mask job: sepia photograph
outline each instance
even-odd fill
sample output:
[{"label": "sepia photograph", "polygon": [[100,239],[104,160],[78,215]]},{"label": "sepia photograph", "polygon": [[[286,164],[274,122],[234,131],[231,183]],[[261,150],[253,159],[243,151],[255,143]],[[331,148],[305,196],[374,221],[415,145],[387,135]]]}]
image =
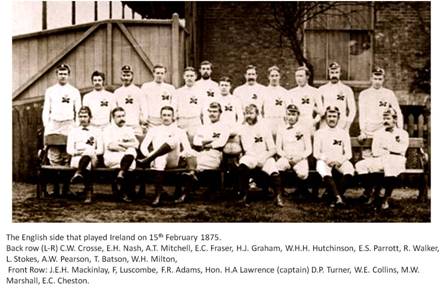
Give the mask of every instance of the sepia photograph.
[{"label": "sepia photograph", "polygon": [[431,223],[431,9],[430,1],[361,1],[357,2],[281,1],[210,2],[152,1],[12,1],[12,223],[398,223]]}]

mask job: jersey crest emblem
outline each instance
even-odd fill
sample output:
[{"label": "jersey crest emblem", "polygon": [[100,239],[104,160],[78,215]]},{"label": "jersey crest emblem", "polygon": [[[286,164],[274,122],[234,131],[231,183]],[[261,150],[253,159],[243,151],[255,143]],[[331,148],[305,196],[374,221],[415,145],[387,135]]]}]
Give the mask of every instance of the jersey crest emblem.
[{"label": "jersey crest emblem", "polygon": [[162,97],[162,101],[169,100],[169,96],[170,98],[169,93],[168,95],[165,91],[161,96]]},{"label": "jersey crest emblem", "polygon": [[133,104],[133,99],[130,97],[129,97],[125,99],[125,104]]},{"label": "jersey crest emblem", "polygon": [[389,104],[385,101],[379,101],[379,107],[387,107],[387,104]]},{"label": "jersey crest emblem", "polygon": [[95,140],[93,136],[92,136],[88,138],[86,142],[87,145],[94,145]]},{"label": "jersey crest emblem", "polygon": [[275,105],[277,106],[281,106],[283,103],[284,102],[280,99],[276,99],[275,101]]},{"label": "jersey crest emblem", "polygon": [[70,103],[70,98],[67,96],[63,97],[62,98],[62,103]]},{"label": "jersey crest emblem", "polygon": [[207,90],[207,96],[210,97],[214,97],[214,91],[210,90]]},{"label": "jersey crest emblem", "polygon": [[252,99],[257,99],[258,98],[257,94],[254,93],[252,97]]},{"label": "jersey crest emblem", "polygon": [[263,142],[263,137],[259,136],[261,137],[255,137],[254,140],[255,143]]},{"label": "jersey crest emblem", "polygon": [[214,132],[212,136],[212,138],[219,138],[221,134],[220,133],[216,133]]},{"label": "jersey crest emblem", "polygon": [[197,104],[198,103],[198,99],[195,97],[190,97],[190,104]]},{"label": "jersey crest emblem", "polygon": [[107,108],[108,104],[108,101],[100,101],[100,106],[103,107],[101,106],[106,106]]},{"label": "jersey crest emblem", "polygon": [[308,98],[302,98],[302,104],[309,104],[310,103],[310,99]]},{"label": "jersey crest emblem", "polygon": [[342,93],[339,93],[337,96],[337,100],[344,101],[345,97]]},{"label": "jersey crest emblem", "polygon": [[333,141],[333,145],[337,145],[341,146],[342,144],[342,140],[338,140],[334,139]]},{"label": "jersey crest emblem", "polygon": [[233,108],[230,104],[229,106],[225,106],[225,111],[233,111]]},{"label": "jersey crest emblem", "polygon": [[396,135],[398,136],[395,136],[395,138],[396,142],[400,142],[400,136]]}]

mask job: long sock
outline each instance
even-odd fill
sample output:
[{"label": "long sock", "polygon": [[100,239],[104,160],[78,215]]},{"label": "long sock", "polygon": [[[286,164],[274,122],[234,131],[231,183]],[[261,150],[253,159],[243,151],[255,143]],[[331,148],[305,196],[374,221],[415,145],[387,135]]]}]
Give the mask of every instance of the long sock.
[{"label": "long sock", "polygon": [[128,155],[124,155],[124,156],[121,160],[120,165],[120,169],[124,171],[127,171],[131,165],[134,160],[134,156],[132,155],[126,154]]},{"label": "long sock", "polygon": [[359,176],[361,183],[361,184],[364,189],[364,195],[368,197],[370,197],[372,193],[373,182],[373,175],[368,173],[366,174],[360,174]]},{"label": "long sock", "polygon": [[238,172],[239,188],[240,191],[243,196],[247,196],[248,190],[249,174],[250,170],[246,165],[242,164],[240,164],[238,168]]},{"label": "long sock", "polygon": [[151,162],[157,158],[158,157],[166,154],[173,150],[172,149],[167,143],[163,143],[159,148],[151,152],[149,156],[139,162],[145,166],[149,166]]},{"label": "long sock", "polygon": [[344,174],[341,181],[341,194],[343,195],[348,187],[350,187],[350,186],[352,179],[352,175],[348,174]]},{"label": "long sock", "polygon": [[324,185],[325,183],[326,188],[334,198],[335,200],[336,198],[336,196],[340,194],[339,193],[336,184],[333,179],[333,178],[329,176],[325,176],[323,179]]},{"label": "long sock", "polygon": [[398,178],[396,177],[386,177],[384,178],[385,194],[385,198],[387,198],[391,197],[392,193],[392,192],[396,186],[396,185]]},{"label": "long sock", "polygon": [[87,167],[91,161],[91,157],[89,156],[82,156],[79,161],[78,168],[79,171],[84,172],[87,168]]}]

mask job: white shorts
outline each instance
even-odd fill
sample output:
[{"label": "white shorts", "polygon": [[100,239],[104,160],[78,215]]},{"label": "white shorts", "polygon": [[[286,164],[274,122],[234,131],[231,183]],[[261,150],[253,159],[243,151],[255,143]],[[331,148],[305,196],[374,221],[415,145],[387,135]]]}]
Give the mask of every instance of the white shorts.
[{"label": "white shorts", "polygon": [[358,174],[363,174],[379,172],[384,172],[385,177],[395,177],[402,173],[405,169],[406,163],[406,157],[399,155],[389,155],[378,157],[367,158],[356,163],[355,167]]},{"label": "white shorts", "polygon": [[47,124],[44,129],[44,135],[55,134],[61,134],[67,136],[72,128],[73,128],[75,124],[74,120],[70,120],[60,121],[50,120]]},{"label": "white shorts", "polygon": [[92,166],[95,167],[97,163],[97,157],[94,150],[87,150],[83,152],[82,155],[78,156],[72,156],[70,163],[70,167],[74,168],[78,168],[80,159],[84,156],[89,156],[91,159],[91,161],[87,167],[88,170],[91,170]]},{"label": "white shorts", "polygon": [[[261,166],[258,166],[259,160],[257,157],[245,155],[240,159],[239,163],[242,164],[246,165],[249,169],[253,169]],[[278,172],[278,171],[275,160],[271,157],[266,160],[262,166],[261,169],[269,175]]]},{"label": "white shorts", "polygon": [[214,170],[219,168],[222,160],[222,152],[219,151],[214,149],[209,149],[211,150],[204,150],[198,153],[197,156],[197,169],[198,171],[209,170]]},{"label": "white shorts", "polygon": [[178,122],[178,127],[185,130],[186,131],[189,138],[190,142],[196,133],[199,127],[202,125],[200,117],[196,117],[179,117]]},{"label": "white shorts", "polygon": [[[137,153],[135,148],[129,148],[124,152],[115,152],[109,151],[107,150],[104,154],[104,162],[106,167],[111,168],[120,168],[120,164],[123,157],[128,154],[133,156],[136,157]],[[136,166],[136,163],[134,159],[129,169],[130,170],[134,170]]]},{"label": "white shorts", "polygon": [[[321,176],[322,177],[328,176],[332,176],[332,167],[328,166],[328,164],[322,160],[317,160],[316,167],[316,169]],[[337,167],[335,167],[338,171],[344,175],[348,174],[349,175],[354,175],[354,168],[351,162],[349,161],[345,161],[341,166]]]},{"label": "white shorts", "polygon": [[291,166],[290,162],[285,158],[283,157],[278,160],[277,160],[276,164],[279,171],[284,171],[293,168],[293,169],[299,178],[303,180],[308,178],[309,170],[308,162],[306,158],[296,163]]},{"label": "white shorts", "polygon": [[278,131],[279,126],[285,123],[283,117],[267,117],[269,118],[264,118],[264,123],[266,124],[273,136],[276,136]]}]

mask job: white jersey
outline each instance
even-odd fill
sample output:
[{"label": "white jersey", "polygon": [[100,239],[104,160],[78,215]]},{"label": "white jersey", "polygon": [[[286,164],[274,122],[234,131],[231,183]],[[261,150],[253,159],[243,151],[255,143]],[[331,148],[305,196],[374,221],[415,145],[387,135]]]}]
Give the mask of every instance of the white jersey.
[{"label": "white jersey", "polygon": [[[217,101],[221,106],[222,112],[220,116],[220,122],[235,130],[238,124],[242,124],[244,120],[244,117],[242,109],[241,103],[239,99],[230,94],[225,96],[219,94]],[[211,124],[208,115],[208,107],[204,107],[204,112],[203,110],[204,118],[204,124]]]},{"label": "white jersey", "polygon": [[184,150],[187,154],[191,152],[191,147],[186,134],[185,130],[178,128],[175,123],[170,124],[172,125],[167,126],[162,124],[162,125],[150,128],[149,128],[147,133],[144,139],[141,144],[140,148],[143,155],[148,156],[150,153],[148,149],[149,145],[152,143],[154,150],[156,150],[165,143],[169,144],[174,149],[174,153],[178,156],[180,153],[180,148],[179,144],[181,144]]},{"label": "white jersey", "polygon": [[88,156],[92,154],[97,155],[103,154],[104,147],[103,146],[103,141],[101,131],[95,127],[89,126],[85,127],[79,126],[72,129],[69,134],[67,140],[67,153],[74,156],[87,153]]},{"label": "white jersey", "polygon": [[126,126],[139,126],[140,121],[147,121],[147,107],[145,97],[140,88],[133,84],[128,85],[130,86],[122,86],[116,89],[114,93],[115,98],[118,106],[122,107],[125,111],[126,115]]},{"label": "white jersey", "polygon": [[318,160],[329,161],[337,161],[341,163],[350,160],[352,156],[351,143],[350,137],[347,131],[343,129],[336,127],[335,128],[325,127],[317,130],[314,136],[314,140],[313,153],[314,157]]},{"label": "white jersey", "polygon": [[[319,116],[323,114],[322,100],[322,96],[317,88],[311,86],[307,84],[303,86],[298,86],[288,91],[289,95],[289,103],[296,105],[299,111],[300,122],[309,125],[314,125],[315,119],[315,116],[313,116],[313,112],[319,114]],[[315,120],[318,121],[319,117]]]},{"label": "white jersey", "polygon": [[409,137],[408,133],[404,130],[396,127],[393,131],[387,131],[384,127],[381,129],[376,131],[373,136],[372,149],[373,156],[378,157],[390,154],[396,155],[400,155],[404,157],[407,149],[409,145]]},{"label": "white jersey", "polygon": [[258,83],[251,85],[246,83],[242,85],[235,88],[233,92],[233,95],[240,99],[243,110],[250,104],[255,104],[257,107],[260,113],[262,112],[263,102],[266,87]]},{"label": "white jersey", "polygon": [[297,122],[295,125],[285,124],[280,127],[277,133],[276,144],[277,154],[281,157],[295,156],[299,157],[304,158],[308,157],[312,151],[311,138],[308,129],[304,128]]},{"label": "white jersey", "polygon": [[200,94],[195,85],[191,87],[185,85],[175,91],[175,98],[177,103],[176,114],[178,118],[201,118],[203,104],[201,99]]},{"label": "white jersey", "polygon": [[288,91],[281,86],[272,86],[270,85],[265,88],[265,92],[263,100],[263,112],[264,118],[282,118],[285,116],[288,99]]},{"label": "white jersey", "polygon": [[259,119],[255,125],[250,125],[247,123],[241,126],[240,132],[242,147],[246,155],[250,155],[256,157],[266,154],[266,152],[271,151],[275,151],[275,146],[274,142],[273,137],[270,131],[266,129],[264,122],[263,123]]},{"label": "white jersey", "polygon": [[115,108],[117,104],[115,99],[114,94],[104,89],[100,90],[101,91],[94,90],[84,95],[82,103],[84,107],[85,106],[89,107],[92,113],[91,124],[97,126],[104,126],[110,123],[111,117],[111,111]]},{"label": "white jersey", "polygon": [[64,85],[56,84],[48,88],[45,92],[45,96],[43,109],[42,114],[42,119],[44,127],[46,127],[50,121],[55,121],[59,122],[77,119],[77,114],[81,106],[81,96],[79,90],[68,83]]},{"label": "white jersey", "polygon": [[105,155],[113,151],[108,150],[108,146],[112,143],[119,142],[136,142],[138,145],[138,142],[131,127],[125,126],[120,127],[115,124],[116,123],[111,123],[104,129],[103,136],[104,149]]},{"label": "white jersey", "polygon": [[153,118],[160,118],[161,108],[165,106],[170,106],[174,109],[176,108],[176,104],[174,96],[175,92],[175,89],[173,85],[162,82],[163,83],[158,83],[154,81],[143,84],[141,88],[146,100],[148,117]]},{"label": "white jersey", "polygon": [[359,123],[361,132],[365,133],[368,137],[372,137],[375,131],[383,127],[383,112],[392,107],[397,113],[397,124],[399,128],[403,128],[403,117],[396,96],[392,90],[382,87],[378,89],[371,87],[362,91],[359,96]]},{"label": "white jersey", "polygon": [[194,146],[202,146],[204,142],[210,142],[213,149],[223,148],[227,141],[229,137],[229,130],[227,125],[220,121],[216,122],[201,126],[194,137],[193,142]]},{"label": "white jersey", "polygon": [[346,122],[352,123],[355,117],[356,113],[356,105],[353,91],[351,88],[340,81],[334,84],[330,82],[318,88],[319,92],[322,96],[323,110],[330,106],[335,106],[339,108],[340,114],[340,119],[338,124],[338,128],[340,125],[345,126]]},{"label": "white jersey", "polygon": [[220,94],[219,86],[218,83],[209,78],[208,80],[201,79],[195,82],[195,86],[199,94],[199,97],[202,98],[202,102],[204,106],[204,108],[208,107],[209,102],[217,101],[217,99]]}]

